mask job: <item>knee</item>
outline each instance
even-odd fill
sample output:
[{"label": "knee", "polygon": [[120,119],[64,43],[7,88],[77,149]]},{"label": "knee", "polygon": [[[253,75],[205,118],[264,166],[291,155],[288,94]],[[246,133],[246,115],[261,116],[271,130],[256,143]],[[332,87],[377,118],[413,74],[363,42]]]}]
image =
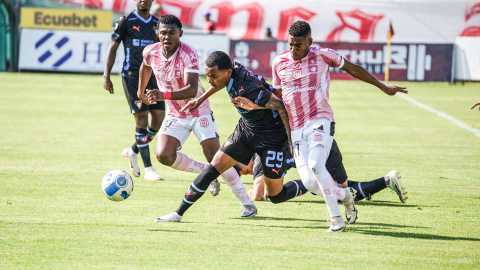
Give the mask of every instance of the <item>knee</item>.
[{"label": "knee", "polygon": [[308,166],[314,175],[316,175],[320,174],[324,171],[326,171],[326,169],[325,164],[320,161],[316,160],[309,160],[308,162]]},{"label": "knee", "polygon": [[308,178],[310,179],[305,179],[307,180],[302,179],[302,182],[307,189],[310,190],[317,190],[318,188],[318,183],[316,179],[314,178]]},{"label": "knee", "polygon": [[156,153],[156,157],[159,162],[164,165],[168,166],[172,166],[175,160],[175,155],[168,154],[164,153]]}]

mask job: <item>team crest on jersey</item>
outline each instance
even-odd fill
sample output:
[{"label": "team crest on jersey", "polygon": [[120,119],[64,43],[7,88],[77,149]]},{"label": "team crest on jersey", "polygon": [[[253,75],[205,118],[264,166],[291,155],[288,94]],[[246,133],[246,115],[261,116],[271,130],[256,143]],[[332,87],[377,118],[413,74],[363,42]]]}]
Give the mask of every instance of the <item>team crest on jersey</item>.
[{"label": "team crest on jersey", "polygon": [[208,126],[209,124],[209,122],[207,118],[203,118],[198,122],[200,122],[200,126],[204,128]]},{"label": "team crest on jersey", "polygon": [[301,70],[294,70],[293,75],[294,78],[297,79],[301,78],[302,74]]},{"label": "team crest on jersey", "polygon": [[168,81],[170,80],[170,77],[168,73],[165,73],[164,76],[165,80]]},{"label": "team crest on jersey", "polygon": [[177,71],[175,75],[176,75],[176,78],[181,78],[181,72],[179,71]]},{"label": "team crest on jersey", "polygon": [[316,67],[312,67],[310,70],[313,72],[316,72],[317,70],[317,68]]},{"label": "team crest on jersey", "polygon": [[323,136],[322,135],[318,133],[314,133],[313,138],[313,140],[319,142],[317,141],[321,141],[323,140]]},{"label": "team crest on jersey", "polygon": [[139,108],[137,109],[141,109],[142,105],[142,101],[138,100],[139,101],[135,101],[135,105]]}]

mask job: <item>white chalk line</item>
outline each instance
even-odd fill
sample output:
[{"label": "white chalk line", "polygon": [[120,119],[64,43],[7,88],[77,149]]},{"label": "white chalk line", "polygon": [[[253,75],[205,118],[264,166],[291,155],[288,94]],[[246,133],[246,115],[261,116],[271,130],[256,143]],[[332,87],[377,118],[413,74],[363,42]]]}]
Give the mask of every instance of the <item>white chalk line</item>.
[{"label": "white chalk line", "polygon": [[450,121],[460,127],[469,131],[473,133],[477,136],[480,137],[480,130],[472,127],[468,125],[456,118],[448,114],[441,111],[435,109],[412,98],[411,98],[404,94],[398,94],[397,96],[406,100],[421,108],[422,108],[430,112],[437,114],[437,115]]}]

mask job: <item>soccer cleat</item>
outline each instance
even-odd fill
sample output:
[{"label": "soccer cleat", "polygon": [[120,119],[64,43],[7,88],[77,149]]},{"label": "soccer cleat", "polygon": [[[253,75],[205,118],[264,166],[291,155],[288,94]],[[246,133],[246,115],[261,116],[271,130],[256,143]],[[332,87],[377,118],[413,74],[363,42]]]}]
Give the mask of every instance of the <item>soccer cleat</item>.
[{"label": "soccer cleat", "polygon": [[343,202],[345,209],[345,213],[347,221],[350,225],[356,222],[358,212],[355,206],[355,201],[356,193],[355,189],[351,188],[345,188],[345,197],[343,201]]},{"label": "soccer cleat", "polygon": [[220,184],[216,178],[215,180],[213,180],[209,186],[209,192],[210,192],[212,196],[217,196],[219,194],[220,188]]},{"label": "soccer cleat", "polygon": [[332,217],[330,221],[330,228],[326,231],[328,232],[332,232],[336,233],[338,232],[342,232],[346,230],[346,225],[342,217],[340,216],[336,217]]},{"label": "soccer cleat", "polygon": [[135,177],[139,177],[140,175],[140,169],[138,165],[138,154],[137,154],[133,151],[131,147],[127,148],[125,148],[122,153],[127,159],[129,163],[129,166],[130,170]]},{"label": "soccer cleat", "polygon": [[151,167],[145,168],[145,173],[144,178],[145,180],[149,180],[154,181],[163,180],[163,177],[161,176],[154,170],[153,166]]},{"label": "soccer cleat", "polygon": [[255,217],[255,216],[257,213],[257,209],[255,205],[242,205],[242,209],[241,207],[242,212],[241,217]]},{"label": "soccer cleat", "polygon": [[384,177],[388,184],[388,187],[396,193],[402,203],[405,203],[408,197],[404,197],[408,192],[405,191],[405,188],[402,187],[401,180],[400,172],[396,171],[397,170],[392,170]]},{"label": "soccer cleat", "polygon": [[153,221],[156,222],[180,222],[182,218],[177,212],[171,212],[173,213],[160,217],[157,218]]}]

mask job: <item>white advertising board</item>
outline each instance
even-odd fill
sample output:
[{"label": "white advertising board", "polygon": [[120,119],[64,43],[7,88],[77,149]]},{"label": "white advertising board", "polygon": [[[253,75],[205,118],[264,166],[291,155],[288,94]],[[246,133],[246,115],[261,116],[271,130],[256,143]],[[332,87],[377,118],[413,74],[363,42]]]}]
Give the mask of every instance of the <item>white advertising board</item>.
[{"label": "white advertising board", "polygon": [[227,35],[221,34],[207,34],[197,33],[199,34],[185,32],[180,40],[192,46],[196,51],[199,57],[199,61],[200,75],[205,75],[204,64],[207,57],[214,51],[222,51],[229,54],[230,48],[230,40]]},{"label": "white advertising board", "polygon": [[455,69],[454,74],[455,80],[468,81],[480,81],[480,37],[457,37],[455,41]]},{"label": "white advertising board", "polygon": [[[391,20],[395,34],[391,42],[402,43],[453,43],[456,36],[480,36],[480,2],[476,0],[366,0],[362,1],[340,0],[333,1],[319,0],[286,1],[276,0],[245,0],[241,1],[229,0],[155,0],[154,3],[161,4],[163,14],[175,14],[184,25],[191,26],[202,29],[205,23],[203,12],[210,11],[212,20],[216,23],[216,30],[226,31],[231,39],[263,39],[267,27],[271,28],[274,37],[280,40],[287,40],[289,26],[296,20],[304,20],[309,22],[312,27],[312,36],[315,42],[385,42]],[[129,0],[65,0],[68,1],[122,13],[128,13],[135,9],[135,1]]]},{"label": "white advertising board", "polygon": [[[105,61],[110,40],[111,32],[101,32],[58,30],[36,29],[21,29],[21,37],[19,59],[19,69],[36,70],[61,71],[76,72],[103,73],[105,65]],[[115,64],[112,70],[113,74],[121,71],[124,58],[123,46],[121,44],[117,51],[117,55]]]}]

